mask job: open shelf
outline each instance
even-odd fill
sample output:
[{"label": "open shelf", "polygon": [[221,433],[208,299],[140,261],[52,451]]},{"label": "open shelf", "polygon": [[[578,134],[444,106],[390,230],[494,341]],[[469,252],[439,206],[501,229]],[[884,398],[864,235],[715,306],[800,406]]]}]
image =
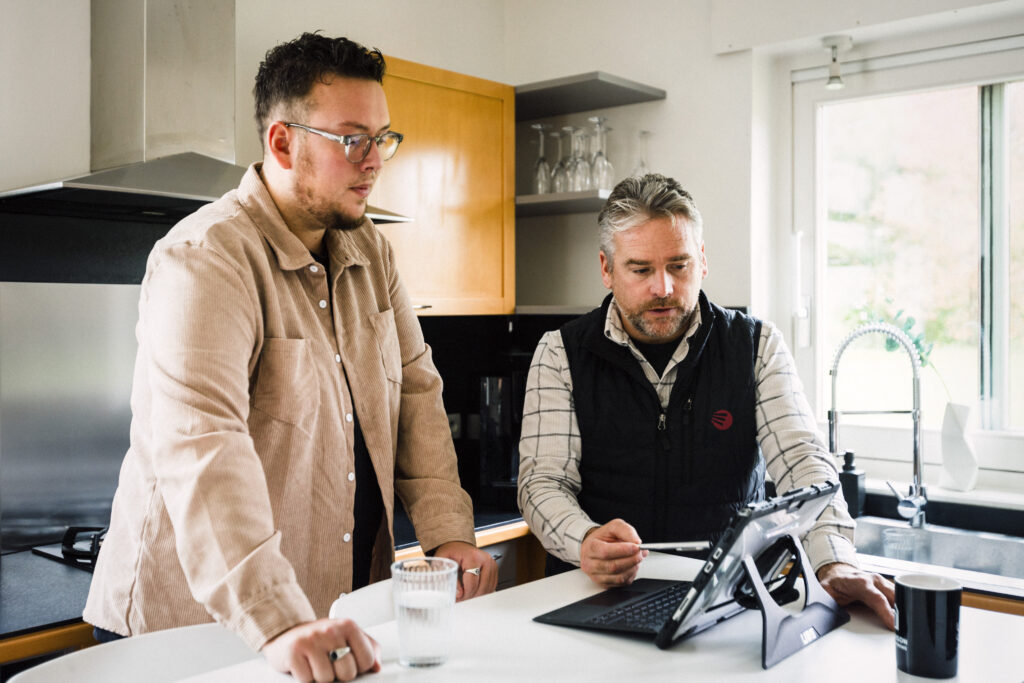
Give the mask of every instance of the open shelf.
[{"label": "open shelf", "polygon": [[522,217],[569,214],[593,212],[599,212],[610,194],[609,190],[588,190],[590,191],[524,195],[515,197],[516,217]]},{"label": "open shelf", "polygon": [[596,71],[587,73],[521,85],[515,88],[516,120],[519,121],[663,99],[667,96],[664,90],[603,72]]}]

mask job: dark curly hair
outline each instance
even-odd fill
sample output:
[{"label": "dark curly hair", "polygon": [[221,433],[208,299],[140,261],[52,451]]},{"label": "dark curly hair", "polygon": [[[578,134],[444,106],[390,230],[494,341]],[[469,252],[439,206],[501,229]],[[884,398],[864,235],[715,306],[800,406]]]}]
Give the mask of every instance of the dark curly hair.
[{"label": "dark curly hair", "polygon": [[294,105],[308,96],[316,82],[325,82],[326,77],[339,76],[372,80],[381,83],[386,69],[384,57],[378,49],[371,50],[344,37],[330,38],[314,33],[307,33],[294,40],[277,46],[268,51],[258,70],[253,91],[255,102],[255,116],[261,144],[272,112],[279,104]]}]

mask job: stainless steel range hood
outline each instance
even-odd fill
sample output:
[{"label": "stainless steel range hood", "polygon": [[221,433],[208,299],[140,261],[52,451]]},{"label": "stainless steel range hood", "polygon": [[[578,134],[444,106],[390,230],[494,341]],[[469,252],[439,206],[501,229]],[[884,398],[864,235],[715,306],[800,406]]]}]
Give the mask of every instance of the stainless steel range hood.
[{"label": "stainless steel range hood", "polygon": [[[193,152],[185,152],[76,177],[0,193],[0,213],[8,213],[173,223],[236,187],[245,172],[246,168]],[[410,218],[368,205],[366,214],[376,223],[407,222]]]},{"label": "stainless steel range hood", "polygon": [[[90,112],[91,174],[0,192],[0,214],[27,214],[171,224],[237,186],[246,168],[223,160],[235,158],[235,137],[248,132],[236,132],[234,0],[91,0],[91,99]],[[377,223],[411,221],[407,217],[370,206],[366,214]],[[251,103],[243,117],[251,121]]]}]

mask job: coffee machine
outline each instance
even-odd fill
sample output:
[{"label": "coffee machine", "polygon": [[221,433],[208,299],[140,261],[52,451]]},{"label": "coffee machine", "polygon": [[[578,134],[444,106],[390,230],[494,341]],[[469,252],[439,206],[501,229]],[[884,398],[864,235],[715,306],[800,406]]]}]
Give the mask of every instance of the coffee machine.
[{"label": "coffee machine", "polygon": [[519,442],[529,358],[519,360],[521,367],[513,367],[509,374],[480,377],[480,504],[499,509],[517,509],[516,496],[519,462]]}]

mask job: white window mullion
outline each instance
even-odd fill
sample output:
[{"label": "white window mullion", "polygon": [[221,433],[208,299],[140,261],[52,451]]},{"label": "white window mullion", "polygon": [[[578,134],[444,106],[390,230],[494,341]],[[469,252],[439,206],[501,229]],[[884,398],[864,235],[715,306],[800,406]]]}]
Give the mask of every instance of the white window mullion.
[{"label": "white window mullion", "polygon": [[1009,171],[1008,135],[1003,84],[995,84],[980,88],[981,202],[981,290],[982,294],[981,389],[982,427],[998,430],[1006,428],[1008,421],[1009,399],[1008,372],[1010,354],[1009,343],[1010,307],[1009,296],[1010,240],[1009,209],[1007,186]]}]

